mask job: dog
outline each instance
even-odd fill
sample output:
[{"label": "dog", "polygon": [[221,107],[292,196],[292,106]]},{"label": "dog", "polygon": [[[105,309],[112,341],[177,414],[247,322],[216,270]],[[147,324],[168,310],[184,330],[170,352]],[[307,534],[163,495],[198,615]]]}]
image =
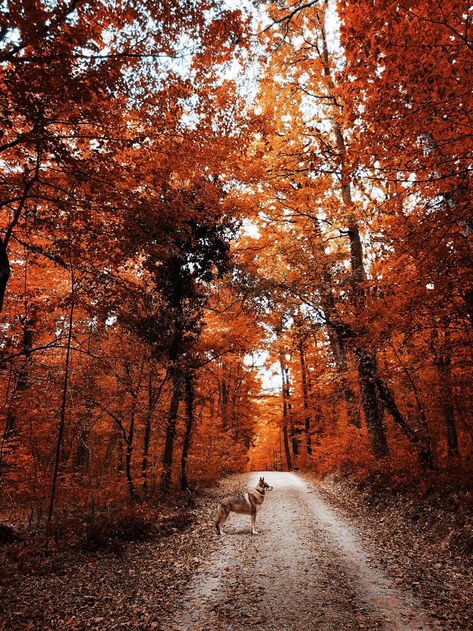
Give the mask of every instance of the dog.
[{"label": "dog", "polygon": [[231,512],[251,515],[251,531],[253,535],[257,534],[256,525],[256,517],[257,509],[264,501],[266,490],[271,491],[272,487],[264,481],[264,477],[260,477],[257,486],[252,491],[242,494],[227,497],[222,500],[219,505],[215,521],[215,527],[218,535],[225,534],[222,527]]}]

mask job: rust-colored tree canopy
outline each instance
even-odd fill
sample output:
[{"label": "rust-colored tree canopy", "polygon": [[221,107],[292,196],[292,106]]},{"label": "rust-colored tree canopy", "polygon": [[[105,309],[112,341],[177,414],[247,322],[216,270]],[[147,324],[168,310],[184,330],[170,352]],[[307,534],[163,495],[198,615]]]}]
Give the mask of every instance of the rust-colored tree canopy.
[{"label": "rust-colored tree canopy", "polygon": [[153,513],[175,496],[192,503],[199,491],[226,475],[253,470],[304,471],[320,477],[341,474],[361,480],[374,476],[421,485],[435,477],[464,481],[471,474],[473,445],[472,100],[473,31],[471,3],[461,1],[323,0],[292,3],[257,1],[240,4],[229,0],[6,0],[0,8],[0,522],[33,531],[57,546],[68,529],[88,538],[98,514]]}]

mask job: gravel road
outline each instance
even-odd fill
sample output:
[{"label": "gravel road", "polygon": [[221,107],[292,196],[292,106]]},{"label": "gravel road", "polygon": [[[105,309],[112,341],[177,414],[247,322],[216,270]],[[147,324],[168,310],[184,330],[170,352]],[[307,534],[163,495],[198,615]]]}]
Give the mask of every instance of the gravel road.
[{"label": "gravel road", "polygon": [[[357,532],[346,524],[318,493],[315,487],[293,473],[270,472],[262,474],[275,489],[268,494],[257,520],[258,535],[251,536],[249,516],[231,514],[225,526],[226,534],[221,537],[217,547],[201,565],[184,592],[173,621],[169,621],[162,627],[166,631],[193,631],[216,630],[226,631],[263,630],[323,631],[386,630],[432,630],[436,628],[411,594],[400,590],[377,565],[369,550],[363,548]],[[242,479],[248,488],[254,487],[260,474],[255,472]]]}]

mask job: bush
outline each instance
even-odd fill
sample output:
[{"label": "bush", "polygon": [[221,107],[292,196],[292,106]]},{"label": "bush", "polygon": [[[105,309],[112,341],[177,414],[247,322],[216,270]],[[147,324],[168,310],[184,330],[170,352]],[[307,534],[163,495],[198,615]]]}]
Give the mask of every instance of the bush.
[{"label": "bush", "polygon": [[10,545],[8,544],[18,543],[21,539],[14,529],[9,526],[0,523],[0,545]]},{"label": "bush", "polygon": [[155,532],[155,525],[156,515],[152,512],[143,510],[141,508],[130,507],[120,510],[112,510],[111,512],[101,513],[93,517],[87,525],[86,530],[85,548],[89,550],[96,550],[107,547],[117,542],[144,541],[152,537]]},{"label": "bush", "polygon": [[187,528],[192,522],[192,516],[190,512],[186,511],[170,514],[164,516],[156,510],[148,507],[130,507],[112,510],[105,513],[100,513],[91,519],[86,528],[85,550],[94,551],[105,548],[115,549],[116,545],[121,543],[145,541],[157,536],[167,536]]}]

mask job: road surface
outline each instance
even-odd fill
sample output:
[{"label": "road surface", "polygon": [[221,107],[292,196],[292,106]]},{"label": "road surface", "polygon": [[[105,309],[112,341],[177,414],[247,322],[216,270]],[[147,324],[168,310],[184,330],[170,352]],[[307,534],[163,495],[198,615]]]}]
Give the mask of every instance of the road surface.
[{"label": "road surface", "polygon": [[[363,630],[410,631],[435,629],[411,594],[402,591],[377,567],[375,558],[361,545],[359,536],[352,526],[347,525],[309,483],[294,473],[270,472],[264,474],[267,481],[275,487],[268,493],[257,519],[258,535],[250,535],[250,517],[231,514],[225,525],[226,534],[217,542],[217,547],[199,569],[183,594],[174,618],[163,626],[164,631],[201,631],[210,630],[233,631],[257,630],[266,631],[348,631]],[[245,479],[248,489],[254,487],[260,474],[255,472]]]}]

